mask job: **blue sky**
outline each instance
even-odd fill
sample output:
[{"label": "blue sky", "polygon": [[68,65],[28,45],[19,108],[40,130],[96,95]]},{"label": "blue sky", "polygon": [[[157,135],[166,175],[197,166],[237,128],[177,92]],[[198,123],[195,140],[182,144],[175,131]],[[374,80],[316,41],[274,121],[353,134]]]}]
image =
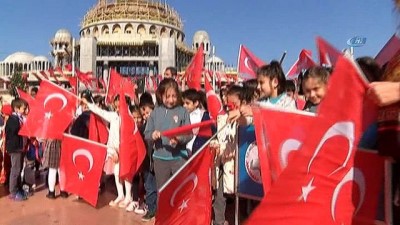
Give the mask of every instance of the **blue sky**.
[{"label": "blue sky", "polygon": [[[258,56],[267,62],[273,59],[279,59],[284,51],[288,52],[283,66],[286,70],[293,64],[302,48],[311,49],[316,57],[315,46],[315,37],[319,34],[339,49],[345,48],[347,39],[357,35],[365,36],[367,40],[366,45],[355,49],[355,56],[375,56],[394,32],[400,21],[393,8],[392,0],[294,0],[275,1],[267,0],[204,0],[200,1],[176,0],[166,0],[172,6],[180,13],[185,25],[186,42],[191,45],[193,34],[198,30],[205,30],[209,33],[212,44],[216,46],[216,54],[222,58],[226,64],[236,64],[239,44],[244,44]],[[58,29],[65,28],[70,30],[76,38],[80,28],[80,23],[87,10],[96,4],[97,0],[43,0],[39,1],[25,0],[2,0],[2,6],[0,10],[0,61],[13,52],[22,51],[30,52],[35,55],[44,55],[50,58],[50,40]]]}]

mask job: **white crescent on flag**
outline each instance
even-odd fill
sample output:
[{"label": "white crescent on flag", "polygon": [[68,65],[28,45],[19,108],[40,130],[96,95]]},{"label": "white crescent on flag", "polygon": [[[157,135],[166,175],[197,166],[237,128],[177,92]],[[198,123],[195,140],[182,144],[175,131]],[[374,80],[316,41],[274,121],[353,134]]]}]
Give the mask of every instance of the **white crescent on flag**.
[{"label": "white crescent on flag", "polygon": [[45,109],[47,104],[50,100],[55,99],[60,99],[63,103],[62,107],[57,111],[61,111],[66,107],[67,103],[67,100],[65,96],[59,93],[54,93],[52,94],[51,94],[45,98],[43,105],[43,106]]},{"label": "white crescent on flag", "polygon": [[348,141],[349,146],[347,151],[348,151],[346,158],[342,165],[330,174],[331,175],[335,173],[346,166],[346,165],[350,159],[351,153],[352,148],[353,150],[354,134],[354,130],[355,130],[353,122],[337,122],[332,126],[328,129],[320,141],[308,165],[307,170],[308,174],[310,172],[311,166],[313,162],[319,153],[322,147],[327,140],[335,136],[340,136],[345,137]]},{"label": "white crescent on flag", "polygon": [[339,183],[336,187],[333,194],[331,204],[331,215],[333,220],[336,221],[336,217],[335,213],[336,205],[338,198],[338,196],[340,192],[343,187],[347,182],[354,181],[358,186],[360,194],[360,198],[355,211],[354,214],[356,214],[363,204],[366,191],[365,183],[365,179],[364,175],[360,169],[352,167]]},{"label": "white crescent on flag", "polygon": [[73,162],[76,167],[76,157],[79,156],[83,156],[88,159],[89,163],[89,168],[88,172],[90,172],[93,166],[93,164],[94,160],[92,155],[88,150],[84,149],[78,149],[74,151],[72,159],[73,159]]},{"label": "white crescent on flag", "polygon": [[174,192],[172,196],[171,197],[170,202],[170,206],[173,207],[175,206],[175,198],[178,192],[182,189],[184,185],[191,181],[193,182],[193,185],[192,192],[196,189],[198,182],[198,178],[196,174],[195,173],[191,173],[178,187]]}]

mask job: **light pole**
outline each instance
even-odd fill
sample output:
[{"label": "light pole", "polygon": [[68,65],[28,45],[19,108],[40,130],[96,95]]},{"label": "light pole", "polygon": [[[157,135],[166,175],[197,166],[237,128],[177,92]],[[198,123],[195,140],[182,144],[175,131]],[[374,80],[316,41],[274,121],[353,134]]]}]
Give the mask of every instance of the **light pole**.
[{"label": "light pole", "polygon": [[363,47],[361,46],[365,45],[367,38],[362,36],[356,36],[352,38],[350,38],[347,42],[347,44],[350,48],[350,53],[352,57],[353,59],[354,57],[354,48],[357,47]]}]

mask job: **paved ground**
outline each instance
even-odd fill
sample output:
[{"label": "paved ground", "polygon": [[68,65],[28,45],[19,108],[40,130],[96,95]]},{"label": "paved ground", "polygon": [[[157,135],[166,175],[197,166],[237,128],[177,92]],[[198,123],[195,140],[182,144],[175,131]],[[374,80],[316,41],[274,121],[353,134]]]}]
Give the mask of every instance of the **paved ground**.
[{"label": "paved ground", "polygon": [[[0,225],[140,225],[154,225],[154,219],[149,222],[142,222],[140,216],[132,212],[127,212],[123,209],[109,207],[108,203],[117,196],[113,193],[116,193],[113,176],[108,179],[105,191],[101,194],[96,208],[79,199],[75,196],[71,195],[66,199],[59,197],[54,200],[46,198],[47,190],[44,184],[45,176],[45,172],[41,172],[43,173],[37,181],[38,186],[34,194],[28,200],[21,202],[16,202],[8,199],[8,192],[6,186],[0,186]],[[227,219],[230,225],[234,225],[234,202],[232,198],[227,203]],[[246,210],[246,205],[245,200],[241,200],[241,214],[244,215]],[[56,187],[56,193],[58,194],[58,187]]]},{"label": "paved ground", "polygon": [[8,199],[7,194],[6,187],[0,185],[0,224],[3,225],[85,225],[121,225],[154,224],[154,220],[146,223],[140,221],[141,217],[132,212],[126,212],[125,209],[110,208],[107,203],[115,197],[111,190],[107,190],[100,196],[97,208],[94,208],[82,200],[78,200],[75,196],[71,196],[67,199],[59,198],[52,200],[46,198],[47,190],[43,183],[37,187],[36,193],[26,201],[22,202],[16,202]]}]

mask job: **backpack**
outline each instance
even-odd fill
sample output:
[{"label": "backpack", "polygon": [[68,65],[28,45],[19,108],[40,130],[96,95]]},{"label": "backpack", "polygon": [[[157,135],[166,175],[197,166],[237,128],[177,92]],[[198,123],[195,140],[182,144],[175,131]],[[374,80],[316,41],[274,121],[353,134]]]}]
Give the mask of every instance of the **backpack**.
[{"label": "backpack", "polygon": [[33,161],[38,160],[36,161],[41,161],[43,157],[43,144],[39,142],[36,140],[33,141],[29,143],[27,151],[26,156],[29,161]]}]

